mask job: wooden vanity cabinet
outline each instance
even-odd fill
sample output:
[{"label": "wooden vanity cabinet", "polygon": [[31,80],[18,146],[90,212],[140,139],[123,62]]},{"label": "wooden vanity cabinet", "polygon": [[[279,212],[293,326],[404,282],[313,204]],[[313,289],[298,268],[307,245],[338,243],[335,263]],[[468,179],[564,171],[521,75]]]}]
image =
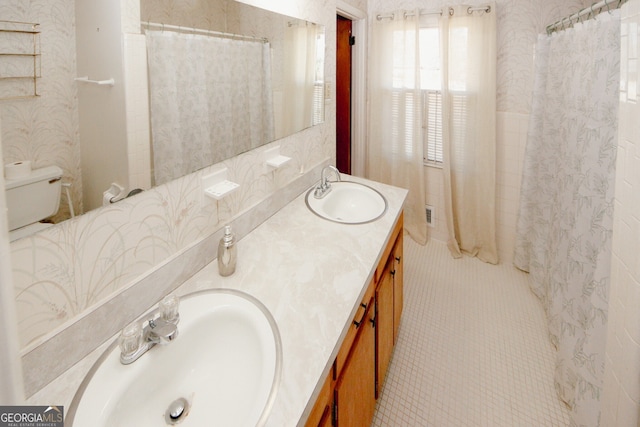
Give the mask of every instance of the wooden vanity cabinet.
[{"label": "wooden vanity cabinet", "polygon": [[374,273],[373,278],[367,289],[334,362],[330,373],[326,379],[305,426],[310,427],[322,426],[347,427],[370,426],[375,410],[375,405],[387,371],[397,337],[403,304],[403,218],[402,213],[395,226],[388,244]]}]

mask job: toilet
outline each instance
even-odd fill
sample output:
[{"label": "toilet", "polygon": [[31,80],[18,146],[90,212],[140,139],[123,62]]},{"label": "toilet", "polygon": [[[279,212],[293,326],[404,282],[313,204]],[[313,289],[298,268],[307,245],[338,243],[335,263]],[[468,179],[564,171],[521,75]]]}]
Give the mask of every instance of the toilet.
[{"label": "toilet", "polygon": [[60,203],[62,178],[63,170],[57,166],[49,166],[38,169],[34,169],[26,176],[14,179],[5,179],[5,190],[8,213],[9,236],[11,241],[30,235],[52,225],[39,222],[57,213]]}]

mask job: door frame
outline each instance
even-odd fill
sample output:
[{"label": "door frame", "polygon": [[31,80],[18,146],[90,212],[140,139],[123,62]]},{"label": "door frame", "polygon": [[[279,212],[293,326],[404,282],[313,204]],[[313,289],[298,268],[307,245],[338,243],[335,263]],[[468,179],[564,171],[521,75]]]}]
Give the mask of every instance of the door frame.
[{"label": "door frame", "polygon": [[364,178],[366,169],[366,86],[367,79],[366,70],[367,46],[367,17],[366,13],[350,5],[343,0],[336,0],[336,13],[352,21],[352,35],[356,38],[356,42],[352,49],[352,78],[351,111],[351,174]]}]

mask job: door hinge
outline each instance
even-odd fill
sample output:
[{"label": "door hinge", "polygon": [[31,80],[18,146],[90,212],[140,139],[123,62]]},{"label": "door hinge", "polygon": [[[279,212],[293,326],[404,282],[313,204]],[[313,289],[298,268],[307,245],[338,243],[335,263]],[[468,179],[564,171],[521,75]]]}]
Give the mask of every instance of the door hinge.
[{"label": "door hinge", "polygon": [[337,424],[337,413],[338,409],[335,400],[334,401],[332,404],[332,426],[336,426]]},{"label": "door hinge", "polygon": [[350,46],[354,46],[356,42],[355,36],[350,36],[349,39],[349,44]]}]

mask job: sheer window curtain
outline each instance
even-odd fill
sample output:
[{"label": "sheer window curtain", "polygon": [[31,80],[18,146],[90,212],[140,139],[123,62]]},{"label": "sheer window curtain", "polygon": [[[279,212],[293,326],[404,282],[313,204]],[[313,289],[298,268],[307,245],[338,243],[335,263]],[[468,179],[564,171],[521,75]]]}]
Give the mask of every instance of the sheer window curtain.
[{"label": "sheer window curtain", "polygon": [[446,218],[449,235],[448,246],[454,257],[460,257],[462,253],[477,257],[486,262],[494,264],[498,262],[496,238],[495,196],[496,190],[496,15],[495,3],[490,3],[490,12],[472,11],[468,5],[451,7],[443,15],[440,22],[443,80],[443,133],[445,201]]},{"label": "sheer window curtain", "polygon": [[370,102],[369,139],[366,170],[367,177],[374,180],[409,189],[404,211],[406,232],[418,243],[425,244],[427,240],[427,226],[424,208],[425,204],[425,188],[423,158],[423,146],[421,120],[418,31],[419,12],[414,17],[406,16],[403,11],[394,13],[394,19],[374,20],[372,24],[371,41],[369,82]]}]

